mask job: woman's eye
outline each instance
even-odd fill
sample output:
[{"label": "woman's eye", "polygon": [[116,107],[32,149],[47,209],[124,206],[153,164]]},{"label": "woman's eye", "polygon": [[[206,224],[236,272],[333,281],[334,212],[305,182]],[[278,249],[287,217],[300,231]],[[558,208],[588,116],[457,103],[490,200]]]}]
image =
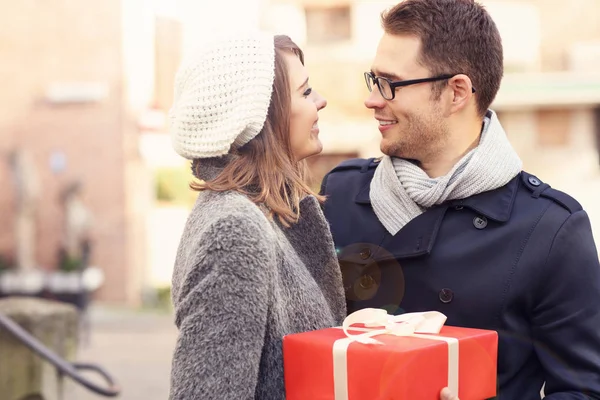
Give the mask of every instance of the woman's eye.
[{"label": "woman's eye", "polygon": [[312,88],[308,88],[303,94],[306,98],[307,97],[312,93]]}]

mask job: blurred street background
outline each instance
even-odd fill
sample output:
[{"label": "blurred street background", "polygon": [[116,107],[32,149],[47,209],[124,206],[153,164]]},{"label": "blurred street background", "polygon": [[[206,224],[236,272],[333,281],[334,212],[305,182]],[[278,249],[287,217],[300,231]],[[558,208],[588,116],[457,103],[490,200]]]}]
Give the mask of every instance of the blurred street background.
[{"label": "blurred street background", "polygon": [[[92,362],[101,366],[117,379],[122,388],[120,399],[135,400],[166,400],[168,396],[171,360],[177,333],[170,315],[164,312],[132,310],[100,307],[93,309],[90,313],[92,328],[88,343],[81,347],[77,357],[83,362]],[[70,385],[67,400],[95,400],[103,398],[78,385]],[[101,380],[95,378],[92,373],[87,375],[100,385],[106,386]]]},{"label": "blurred street background", "polygon": [[[120,399],[167,399],[171,356],[176,337],[170,305],[169,287],[175,252],[187,215],[196,196],[187,187],[192,178],[188,163],[173,153],[168,134],[168,111],[172,103],[174,75],[183,56],[215,32],[256,27],[288,35],[303,48],[312,86],[328,99],[328,106],[319,116],[324,152],[310,160],[315,188],[325,173],[346,158],[379,156],[379,133],[371,112],[362,105],[367,93],[362,73],[368,70],[381,34],[379,14],[397,1],[341,0],[109,0],[91,2],[64,0],[0,0],[0,182],[0,222],[0,295],[40,289],[42,275],[54,277],[44,292],[50,297],[70,302],[84,310],[88,322],[76,358],[102,365],[117,378],[123,389]],[[578,199],[589,213],[596,239],[600,236],[600,0],[482,0],[501,30],[505,52],[505,78],[493,107],[529,172]],[[84,285],[93,295],[85,296],[69,276],[85,271]],[[76,388],[69,400],[100,399],[84,389]],[[17,282],[16,275],[29,277]]]}]

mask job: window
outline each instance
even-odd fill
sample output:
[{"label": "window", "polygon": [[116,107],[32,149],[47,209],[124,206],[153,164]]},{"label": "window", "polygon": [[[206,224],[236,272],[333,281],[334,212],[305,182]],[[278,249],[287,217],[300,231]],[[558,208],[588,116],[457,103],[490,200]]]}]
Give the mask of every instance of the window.
[{"label": "window", "polygon": [[349,40],[351,39],[351,6],[341,6],[328,8],[316,7],[309,7],[305,8],[307,40],[309,44],[323,44],[332,43]]}]

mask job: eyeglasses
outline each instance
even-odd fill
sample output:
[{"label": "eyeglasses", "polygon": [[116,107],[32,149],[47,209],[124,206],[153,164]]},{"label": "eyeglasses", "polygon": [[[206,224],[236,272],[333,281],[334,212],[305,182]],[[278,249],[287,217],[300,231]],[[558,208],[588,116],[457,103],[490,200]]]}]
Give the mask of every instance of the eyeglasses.
[{"label": "eyeglasses", "polygon": [[[377,77],[371,72],[365,72],[364,75],[366,84],[370,93],[372,91],[373,85],[377,85],[379,91],[384,99],[389,100],[393,100],[395,97],[395,88],[402,87],[420,83],[439,81],[449,79],[457,75],[458,74],[447,74],[429,78],[416,79],[412,80],[392,81],[390,79],[382,77]],[[472,92],[475,93],[475,88],[472,88]]]}]

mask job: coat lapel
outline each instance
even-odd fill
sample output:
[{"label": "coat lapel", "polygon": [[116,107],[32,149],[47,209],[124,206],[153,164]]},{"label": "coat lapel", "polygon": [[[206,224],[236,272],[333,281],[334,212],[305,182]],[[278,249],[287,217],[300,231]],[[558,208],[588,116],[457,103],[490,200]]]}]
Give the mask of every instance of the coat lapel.
[{"label": "coat lapel", "polygon": [[[506,185],[498,189],[478,194],[465,199],[453,200],[431,208],[408,223],[394,236],[387,233],[380,247],[387,250],[374,255],[377,260],[397,259],[417,257],[430,254],[434,247],[438,232],[448,209],[452,207],[461,207],[468,208],[483,216],[498,222],[505,222],[509,220],[519,186],[519,175]],[[370,181],[354,196],[356,204],[370,205]]]},{"label": "coat lapel", "polygon": [[470,209],[481,215],[498,222],[507,222],[510,218],[520,183],[519,174],[503,187],[490,191],[478,194],[465,199],[451,201],[448,205],[456,207],[465,207]]},{"label": "coat lapel", "polygon": [[382,260],[389,258],[394,258],[399,259],[416,257],[430,254],[435,243],[439,229],[448,208],[447,204],[430,209],[412,220],[407,224],[394,236],[387,234],[381,247],[388,249],[389,253],[382,257]]}]

